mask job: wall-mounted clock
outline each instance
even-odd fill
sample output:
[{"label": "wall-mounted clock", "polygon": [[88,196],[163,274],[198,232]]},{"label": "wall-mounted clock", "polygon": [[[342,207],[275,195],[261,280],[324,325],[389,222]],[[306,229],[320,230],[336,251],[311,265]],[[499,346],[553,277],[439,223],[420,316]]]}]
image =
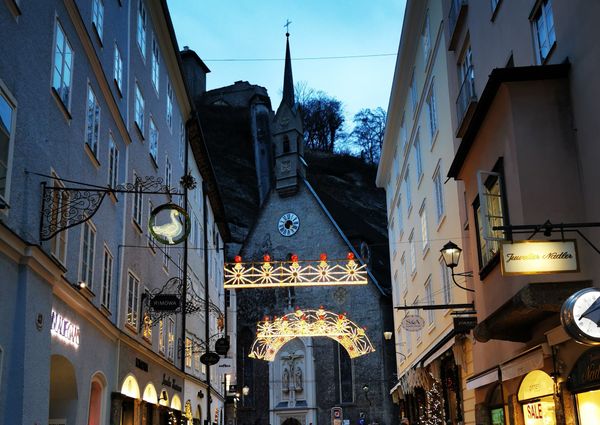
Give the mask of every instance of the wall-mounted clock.
[{"label": "wall-mounted clock", "polygon": [[567,333],[578,342],[588,345],[600,345],[600,290],[596,288],[586,288],[575,293],[568,298],[564,303],[561,309],[561,321]]},{"label": "wall-mounted clock", "polygon": [[299,219],[297,215],[291,212],[290,212],[281,216],[278,222],[278,229],[281,235],[288,237],[294,235],[298,230],[300,223]]}]

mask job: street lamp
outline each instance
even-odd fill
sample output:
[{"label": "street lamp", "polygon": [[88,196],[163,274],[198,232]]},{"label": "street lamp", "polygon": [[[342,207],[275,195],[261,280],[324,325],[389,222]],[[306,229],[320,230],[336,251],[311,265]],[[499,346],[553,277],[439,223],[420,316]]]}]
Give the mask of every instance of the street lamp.
[{"label": "street lamp", "polygon": [[[393,332],[389,331],[384,331],[383,334],[384,334],[384,338],[386,341],[390,341],[391,340],[393,336]],[[395,352],[395,353],[402,356],[404,360],[405,358],[406,360],[406,355],[400,352],[396,351]],[[394,345],[402,345],[401,343],[397,343]],[[364,385],[367,387],[367,392],[368,390],[368,386]],[[364,392],[364,388],[363,386],[363,390]]]},{"label": "street lamp", "polygon": [[244,385],[242,389],[242,393],[245,397],[246,396],[249,394],[250,390],[250,388],[246,385]]},{"label": "street lamp", "polygon": [[462,289],[470,292],[474,292],[474,290],[463,286],[456,282],[455,276],[472,277],[474,273],[470,272],[455,273],[454,268],[458,266],[462,250],[461,248],[451,241],[449,241],[444,245],[440,251],[442,255],[446,267],[450,268],[451,272],[452,279],[455,285]]}]

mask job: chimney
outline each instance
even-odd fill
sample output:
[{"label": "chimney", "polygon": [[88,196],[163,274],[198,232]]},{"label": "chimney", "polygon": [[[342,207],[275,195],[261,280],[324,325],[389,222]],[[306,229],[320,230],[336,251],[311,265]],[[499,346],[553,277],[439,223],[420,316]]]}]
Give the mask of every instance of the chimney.
[{"label": "chimney", "polygon": [[206,74],[210,72],[210,70],[199,57],[194,50],[190,49],[187,45],[183,49],[180,53],[182,59],[184,76],[193,102],[206,91]]}]

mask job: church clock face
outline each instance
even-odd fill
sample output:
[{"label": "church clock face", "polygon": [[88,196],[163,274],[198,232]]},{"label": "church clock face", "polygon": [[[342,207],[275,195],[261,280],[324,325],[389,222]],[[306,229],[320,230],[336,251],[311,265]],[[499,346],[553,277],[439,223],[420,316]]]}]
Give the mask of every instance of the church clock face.
[{"label": "church clock face", "polygon": [[297,232],[300,223],[297,215],[291,212],[290,212],[281,216],[278,222],[278,229],[281,235],[286,237],[293,236]]}]

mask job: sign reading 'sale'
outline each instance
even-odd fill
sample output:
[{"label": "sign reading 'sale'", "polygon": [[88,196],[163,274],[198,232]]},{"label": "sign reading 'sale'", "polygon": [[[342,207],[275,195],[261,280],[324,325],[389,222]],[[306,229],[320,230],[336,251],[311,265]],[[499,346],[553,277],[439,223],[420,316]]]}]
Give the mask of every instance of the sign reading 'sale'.
[{"label": "sign reading 'sale'", "polygon": [[562,241],[526,241],[502,242],[500,252],[501,257],[502,275],[549,274],[554,273],[575,272],[579,271],[576,240],[564,240]]}]

